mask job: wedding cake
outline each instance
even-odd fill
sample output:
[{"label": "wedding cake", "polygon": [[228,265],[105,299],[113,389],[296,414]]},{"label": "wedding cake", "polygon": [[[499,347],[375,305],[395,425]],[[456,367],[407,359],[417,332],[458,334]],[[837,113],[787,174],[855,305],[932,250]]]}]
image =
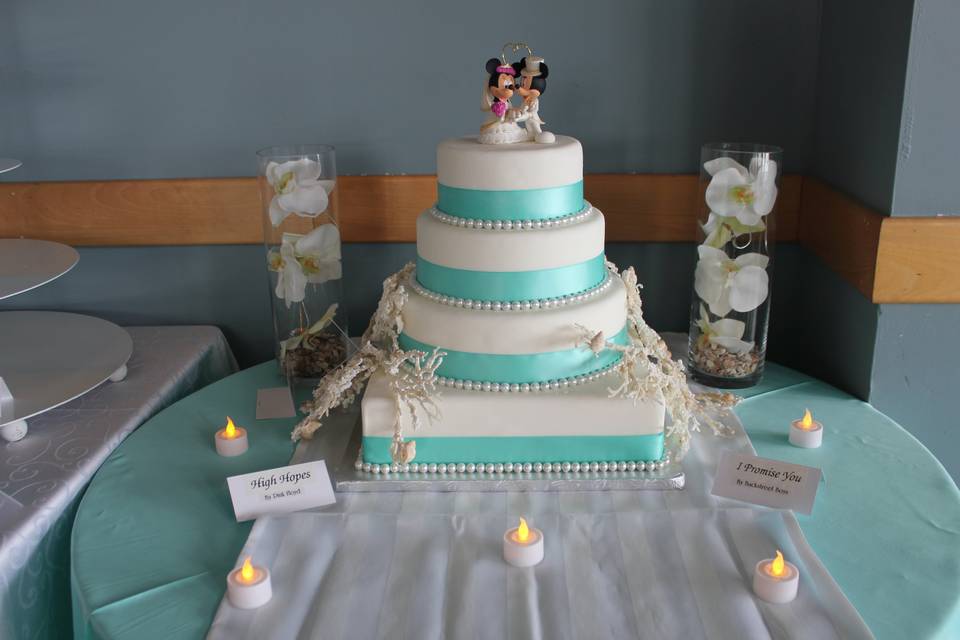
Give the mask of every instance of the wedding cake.
[{"label": "wedding cake", "polygon": [[[617,273],[607,268],[604,253],[604,216],[583,199],[583,157],[581,144],[575,138],[527,135],[519,113],[493,113],[493,126],[504,143],[479,136],[445,140],[437,148],[438,199],[435,206],[418,217],[416,270],[410,275],[398,344],[404,349],[445,353],[436,371],[441,390],[436,401],[439,417],[431,421],[425,414],[418,429],[403,424],[406,440],[416,442],[414,460],[422,465],[527,465],[658,461],[663,456],[664,405],[656,399],[609,398],[610,370],[623,355],[614,349],[580,344],[584,328],[604,343],[628,345],[626,290]],[[397,412],[395,399],[384,375],[373,375],[362,402],[363,463],[390,464]],[[513,84],[522,93],[522,75],[531,65],[526,58],[518,65],[487,63],[499,89]],[[533,63],[546,68],[539,57]]]},{"label": "wedding cake", "polygon": [[487,61],[481,106],[488,115],[477,136],[445,140],[437,148],[438,193],[435,205],[417,218],[417,260],[385,280],[382,298],[356,353],[317,385],[307,416],[294,428],[293,439],[311,437],[333,408],[350,404],[361,395],[362,443],[356,469],[376,473],[529,473],[559,471],[651,471],[684,454],[706,408],[717,399],[690,393],[682,363],[674,360],[662,339],[644,321],[636,274],[630,268],[621,272],[604,257],[604,215],[583,198],[583,151],[579,140],[544,130],[538,109],[549,72],[545,60],[530,53],[511,65],[503,54]]}]

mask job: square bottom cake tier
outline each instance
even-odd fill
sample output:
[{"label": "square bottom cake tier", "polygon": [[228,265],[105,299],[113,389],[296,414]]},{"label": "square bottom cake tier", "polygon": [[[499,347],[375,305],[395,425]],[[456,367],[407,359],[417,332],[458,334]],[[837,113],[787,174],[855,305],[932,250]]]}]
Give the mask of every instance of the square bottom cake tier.
[{"label": "square bottom cake tier", "polygon": [[[401,415],[404,440],[417,442],[414,462],[422,464],[513,464],[643,462],[659,461],[664,455],[664,404],[656,399],[609,398],[609,388],[619,382],[614,375],[605,375],[589,382],[555,390],[535,392],[487,392],[444,387],[439,390],[435,402],[440,412],[440,418],[430,421],[422,408],[417,408],[422,426],[414,431],[411,417],[405,410]],[[370,380],[361,404],[362,420],[362,458],[364,463],[387,464],[392,462],[390,450],[395,428],[396,402],[383,375],[375,375]]]}]

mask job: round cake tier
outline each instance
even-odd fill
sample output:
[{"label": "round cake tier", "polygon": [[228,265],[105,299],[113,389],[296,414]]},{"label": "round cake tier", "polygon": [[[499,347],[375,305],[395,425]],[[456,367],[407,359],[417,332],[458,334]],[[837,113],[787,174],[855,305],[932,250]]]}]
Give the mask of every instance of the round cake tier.
[{"label": "round cake tier", "polygon": [[577,139],[558,135],[554,144],[523,143],[495,145],[480,144],[475,137],[444,140],[438,147],[438,209],[451,215],[482,220],[546,220],[574,214],[583,208],[582,147]]},{"label": "round cake tier", "polygon": [[540,301],[583,293],[601,285],[606,275],[604,256],[604,219],[600,211],[590,207],[562,222],[506,228],[474,228],[456,225],[455,219],[433,210],[421,214],[417,222],[417,277],[420,285],[436,294],[473,301],[508,302]]},{"label": "round cake tier", "polygon": [[511,384],[538,383],[579,378],[609,368],[619,360],[620,354],[612,350],[603,350],[598,354],[577,345],[581,333],[578,325],[592,331],[602,331],[608,341],[626,345],[626,294],[619,277],[611,274],[609,285],[602,287],[596,295],[559,306],[502,311],[470,309],[441,302],[419,294],[414,286],[402,311],[403,327],[399,342],[403,348],[430,351],[437,347],[447,354],[437,372],[440,377],[482,383]]}]

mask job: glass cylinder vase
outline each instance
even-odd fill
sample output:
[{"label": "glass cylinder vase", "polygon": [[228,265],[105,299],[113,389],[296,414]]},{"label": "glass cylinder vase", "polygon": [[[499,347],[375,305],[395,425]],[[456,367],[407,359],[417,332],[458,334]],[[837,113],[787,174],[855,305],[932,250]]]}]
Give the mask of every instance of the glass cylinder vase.
[{"label": "glass cylinder vase", "polygon": [[341,238],[339,228],[337,179],[334,147],[325,145],[297,145],[267,148],[258,151],[258,183],[263,211],[264,240],[276,341],[276,355],[281,372],[292,386],[310,385],[346,359],[348,346],[346,314],[342,304]]},{"label": "glass cylinder vase", "polygon": [[701,240],[698,246],[690,319],[688,360],[693,380],[709,386],[723,388],[742,388],[756,385],[763,376],[768,331],[774,239],[773,229],[782,165],[782,149],[771,145],[719,143],[702,146],[699,189]]}]

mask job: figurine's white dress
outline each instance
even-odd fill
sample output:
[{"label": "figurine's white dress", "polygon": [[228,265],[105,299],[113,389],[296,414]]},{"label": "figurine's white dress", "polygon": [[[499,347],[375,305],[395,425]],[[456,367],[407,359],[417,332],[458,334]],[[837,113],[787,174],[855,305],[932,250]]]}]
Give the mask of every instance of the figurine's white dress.
[{"label": "figurine's white dress", "polygon": [[502,120],[494,116],[482,126],[480,135],[478,139],[481,144],[506,144],[526,141],[530,139],[528,131],[518,125],[515,121],[506,119]]},{"label": "figurine's white dress", "polygon": [[482,90],[481,105],[481,111],[491,112],[487,121],[483,123],[478,140],[481,144],[506,144],[527,141],[529,137],[528,131],[518,125],[513,116],[515,110],[510,108],[510,101],[506,102],[508,109],[503,118],[497,116],[493,111],[492,106],[494,102],[493,96],[489,92],[488,88],[485,83]]}]

